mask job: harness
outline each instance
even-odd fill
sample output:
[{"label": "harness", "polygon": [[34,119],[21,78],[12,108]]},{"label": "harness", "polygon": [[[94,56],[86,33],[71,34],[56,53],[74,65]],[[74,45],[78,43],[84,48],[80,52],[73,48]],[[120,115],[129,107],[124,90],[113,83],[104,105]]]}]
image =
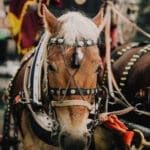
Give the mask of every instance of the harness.
[{"label": "harness", "polygon": [[125,68],[124,69],[123,73],[122,71],[122,77],[121,75],[119,85],[122,90],[125,88],[126,82],[134,65],[142,56],[150,52],[150,44],[148,44],[148,45],[141,49],[135,54],[134,54],[130,60],[128,62]]},{"label": "harness", "polygon": [[[131,71],[135,63],[144,55],[150,52],[150,44],[149,44],[145,46],[141,49],[135,54],[132,57],[128,62],[124,69],[124,72],[123,70],[121,77],[120,75],[119,84],[120,90],[123,90],[124,89],[126,85],[126,81],[127,81]],[[131,45],[130,45],[125,48],[121,49],[116,52],[112,54],[112,56],[111,60],[112,64],[124,54],[126,53],[124,52],[126,52],[132,48],[135,48],[139,46],[145,45],[145,43],[131,43]],[[107,70],[105,70],[104,75],[102,82],[103,85],[107,84],[106,83],[107,74]]]}]

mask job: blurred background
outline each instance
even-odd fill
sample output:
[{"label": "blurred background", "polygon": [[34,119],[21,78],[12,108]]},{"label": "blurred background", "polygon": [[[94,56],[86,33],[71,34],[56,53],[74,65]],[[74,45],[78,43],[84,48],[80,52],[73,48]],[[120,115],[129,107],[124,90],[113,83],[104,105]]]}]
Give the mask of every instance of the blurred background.
[{"label": "blurred background", "polygon": [[[5,98],[4,99],[3,94],[7,88],[10,80],[12,78],[20,64],[20,61],[23,55],[36,45],[43,31],[42,23],[40,20],[40,15],[38,11],[38,7],[41,2],[46,3],[49,10],[57,16],[59,16],[63,13],[69,10],[75,10],[80,11],[89,17],[95,16],[104,0],[58,0],[42,1],[38,0],[35,2],[28,4],[24,14],[22,14],[23,5],[30,0],[0,0],[0,124],[2,124],[3,116],[3,110]],[[114,3],[116,5],[120,12],[147,32],[150,33],[150,0],[115,0]],[[123,22],[119,18],[119,25],[122,31],[122,37],[125,43],[131,41],[145,41],[150,40],[138,32],[133,27],[128,24]],[[14,13],[18,17],[14,18]]]}]

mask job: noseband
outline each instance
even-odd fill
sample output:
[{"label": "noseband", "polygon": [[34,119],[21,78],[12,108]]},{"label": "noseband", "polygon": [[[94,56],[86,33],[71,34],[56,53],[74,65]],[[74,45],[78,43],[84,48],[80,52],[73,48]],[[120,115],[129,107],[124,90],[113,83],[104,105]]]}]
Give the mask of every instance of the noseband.
[{"label": "noseband", "polygon": [[[63,96],[78,95],[82,94],[83,95],[95,95],[99,92],[98,91],[96,88],[90,89],[83,89],[79,88],[81,89],[76,88],[66,89],[50,88],[50,94],[52,95],[59,96]],[[58,107],[73,106],[81,106],[79,105],[87,107],[90,110],[94,109],[93,108],[93,106],[88,102],[84,100],[65,100],[61,101],[51,101],[51,105],[54,107]]]}]

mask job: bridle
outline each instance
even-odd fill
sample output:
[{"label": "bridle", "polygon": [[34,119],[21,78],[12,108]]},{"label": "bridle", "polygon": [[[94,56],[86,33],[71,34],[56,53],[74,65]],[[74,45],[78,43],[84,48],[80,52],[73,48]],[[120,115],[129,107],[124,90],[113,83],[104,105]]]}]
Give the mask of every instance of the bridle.
[{"label": "bridle", "polygon": [[[83,95],[96,95],[98,93],[98,89],[96,88],[88,88],[90,89],[80,88],[78,87],[76,82],[74,78],[74,75],[78,72],[76,71],[72,76],[67,67],[67,66],[64,54],[63,53],[65,46],[65,40],[63,38],[53,37],[49,39],[48,46],[48,47],[54,45],[54,44],[60,46],[61,52],[65,65],[66,68],[71,78],[73,79],[76,86],[76,88],[69,88],[69,82],[68,80],[68,84],[66,88],[59,88],[49,87],[49,93],[51,97],[54,96],[62,96],[62,97],[74,95],[79,95],[83,98],[81,99],[65,100],[65,98],[56,101],[56,100],[51,101],[51,106],[54,107],[58,107],[75,106],[83,106],[87,107],[90,112],[93,108],[93,105],[88,102],[85,99],[84,101]],[[79,40],[81,41],[76,41],[76,43],[71,47],[78,49],[76,48],[85,47],[96,45],[98,45],[91,40]],[[72,66],[76,66],[76,68],[80,67],[79,63],[78,62],[78,57],[77,54],[74,62],[76,63],[76,64]]]}]

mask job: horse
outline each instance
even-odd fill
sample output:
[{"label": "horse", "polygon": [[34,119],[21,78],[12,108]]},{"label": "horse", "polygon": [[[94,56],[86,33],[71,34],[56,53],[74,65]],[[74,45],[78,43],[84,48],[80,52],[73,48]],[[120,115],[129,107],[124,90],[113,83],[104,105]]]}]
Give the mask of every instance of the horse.
[{"label": "horse", "polygon": [[[141,111],[142,111],[145,111],[150,112],[150,101],[149,96],[150,78],[150,44],[147,42],[130,42],[118,47],[118,48],[111,53],[111,57],[112,71],[118,85],[119,89],[129,103],[134,107],[139,110],[142,110],[137,112],[132,111],[124,115],[120,116],[120,119],[124,120],[127,125],[131,129],[135,129],[133,128],[139,127],[145,135],[147,139],[150,139],[149,134],[149,128],[150,128],[149,124],[150,118],[142,113]],[[117,103],[116,101],[112,100],[109,105],[109,111],[116,110],[120,109],[125,107],[125,106]],[[107,73],[107,72],[104,73],[102,84],[108,87],[106,79]],[[119,94],[115,91],[114,95],[118,96]],[[133,126],[131,125],[133,122]]]},{"label": "horse", "polygon": [[[9,149],[8,141],[10,128],[11,119],[14,118],[14,128],[20,131],[22,136],[23,150],[30,150],[50,149],[54,150],[56,149],[69,150],[84,150],[89,148],[91,138],[90,129],[87,128],[89,112],[93,107],[95,96],[99,92],[98,83],[98,76],[103,69],[102,62],[97,44],[97,40],[99,36],[99,32],[98,27],[101,23],[101,15],[100,11],[92,20],[77,12],[69,12],[57,18],[43,5],[43,19],[45,31],[38,45],[34,50],[29,52],[22,60],[19,68],[16,74],[9,84],[7,106],[4,119],[3,144],[3,149]],[[13,135],[16,136],[17,132]]]},{"label": "horse", "polygon": [[[97,126],[95,120],[90,121],[90,113],[93,108],[95,101],[100,90],[100,78],[103,67],[99,48],[97,44],[97,40],[99,36],[99,32],[98,27],[101,23],[101,10],[92,20],[77,12],[69,12],[57,18],[43,5],[43,20],[45,28],[45,32],[42,37],[38,45],[34,50],[29,52],[23,59],[19,68],[16,74],[9,84],[7,106],[4,118],[3,142],[2,149],[9,149],[9,144],[16,143],[19,141],[12,141],[15,139],[10,140],[10,123],[12,129],[12,119],[14,123],[13,127],[15,130],[13,136],[17,138],[17,134],[16,130],[19,130],[22,137],[23,149],[26,150],[49,150],[56,150],[60,149],[65,150],[97,150],[101,149],[105,150],[116,149],[125,149],[122,134],[112,130],[104,126]],[[94,114],[94,119],[98,115]]]}]

